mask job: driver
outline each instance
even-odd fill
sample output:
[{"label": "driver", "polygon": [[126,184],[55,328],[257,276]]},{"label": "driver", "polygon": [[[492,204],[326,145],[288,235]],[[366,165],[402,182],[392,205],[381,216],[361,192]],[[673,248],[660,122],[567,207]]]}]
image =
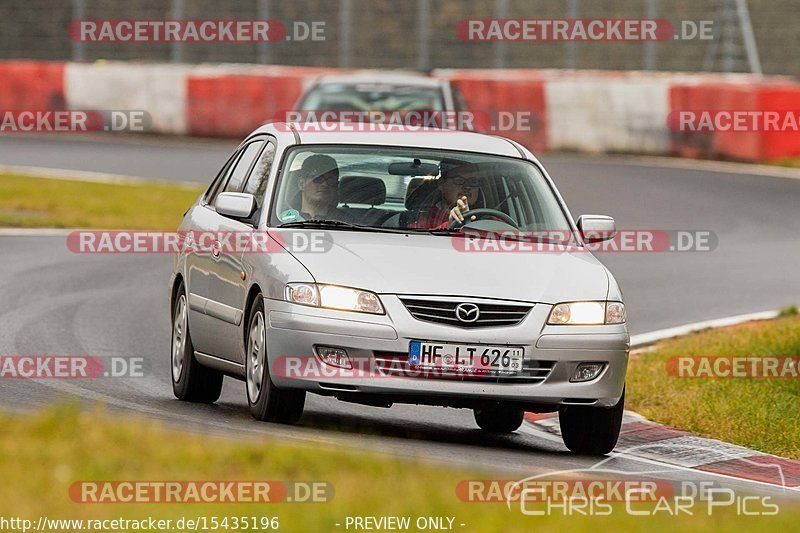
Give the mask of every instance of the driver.
[{"label": "driver", "polygon": [[335,159],[327,155],[321,154],[314,154],[304,160],[298,174],[298,184],[301,194],[300,214],[305,220],[332,219],[342,218],[338,208],[339,170]]},{"label": "driver", "polygon": [[[441,194],[441,198],[438,202],[421,213],[416,220],[408,225],[413,228],[447,228],[452,221],[464,222],[463,214],[478,204],[480,196],[480,188],[479,173],[477,165],[473,163],[465,163],[454,167],[443,167],[439,183],[439,190]],[[474,216],[471,220],[475,220]]]}]

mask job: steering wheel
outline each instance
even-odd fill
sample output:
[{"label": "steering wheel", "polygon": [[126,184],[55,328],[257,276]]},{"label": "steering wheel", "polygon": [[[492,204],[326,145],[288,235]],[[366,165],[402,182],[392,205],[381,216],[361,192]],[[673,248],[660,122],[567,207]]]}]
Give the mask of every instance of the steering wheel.
[{"label": "steering wheel", "polygon": [[454,229],[463,227],[472,217],[485,218],[496,218],[512,226],[516,229],[519,229],[519,226],[515,220],[505,213],[496,209],[484,208],[478,208],[461,213],[464,218],[464,222],[460,222],[454,219],[449,223],[449,229]]}]

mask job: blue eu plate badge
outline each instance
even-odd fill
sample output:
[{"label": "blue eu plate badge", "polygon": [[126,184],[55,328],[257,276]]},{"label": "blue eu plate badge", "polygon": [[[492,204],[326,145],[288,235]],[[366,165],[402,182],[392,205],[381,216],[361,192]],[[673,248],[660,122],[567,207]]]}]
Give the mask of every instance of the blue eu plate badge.
[{"label": "blue eu plate badge", "polygon": [[408,363],[414,365],[420,365],[421,349],[421,341],[410,341]]}]

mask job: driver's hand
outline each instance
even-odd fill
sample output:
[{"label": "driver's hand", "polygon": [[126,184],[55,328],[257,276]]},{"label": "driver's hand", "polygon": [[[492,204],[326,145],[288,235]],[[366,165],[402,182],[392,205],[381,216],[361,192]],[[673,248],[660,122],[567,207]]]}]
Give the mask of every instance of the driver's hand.
[{"label": "driver's hand", "polygon": [[[458,199],[456,206],[450,211],[450,219],[458,221],[460,223],[464,223],[464,218],[462,213],[469,211],[468,199],[467,196],[463,196]],[[471,221],[476,220],[477,216],[472,216]]]}]

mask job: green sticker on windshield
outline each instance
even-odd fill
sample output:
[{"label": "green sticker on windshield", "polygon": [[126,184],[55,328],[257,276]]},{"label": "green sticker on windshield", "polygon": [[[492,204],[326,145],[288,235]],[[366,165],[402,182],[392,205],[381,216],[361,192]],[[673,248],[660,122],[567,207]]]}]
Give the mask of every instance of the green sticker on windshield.
[{"label": "green sticker on windshield", "polygon": [[299,211],[293,209],[289,209],[280,214],[279,217],[281,221],[291,221],[297,219],[300,215]]}]

